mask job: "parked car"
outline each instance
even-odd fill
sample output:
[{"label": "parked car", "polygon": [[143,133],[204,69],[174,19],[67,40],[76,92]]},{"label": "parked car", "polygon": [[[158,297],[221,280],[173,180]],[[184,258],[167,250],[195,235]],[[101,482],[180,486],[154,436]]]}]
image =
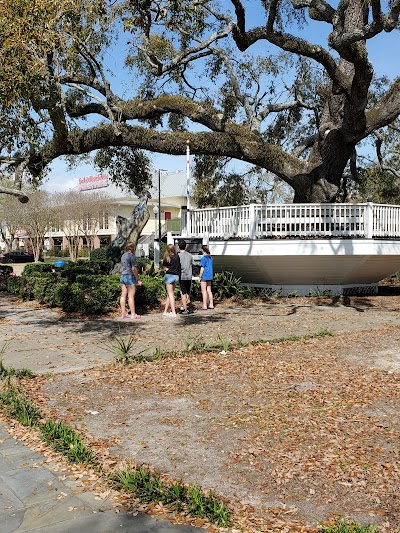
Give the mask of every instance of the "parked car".
[{"label": "parked car", "polygon": [[18,263],[33,262],[34,260],[34,255],[30,253],[23,251],[19,250],[15,250],[2,254],[0,254],[0,263]]}]

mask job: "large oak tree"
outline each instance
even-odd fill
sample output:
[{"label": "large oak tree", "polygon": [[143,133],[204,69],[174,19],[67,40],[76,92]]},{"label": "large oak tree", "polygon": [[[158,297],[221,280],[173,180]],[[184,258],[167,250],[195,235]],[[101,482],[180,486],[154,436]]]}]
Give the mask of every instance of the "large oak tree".
[{"label": "large oak tree", "polygon": [[398,31],[400,0],[339,0],[331,4],[323,0],[149,0],[8,0],[0,3],[0,95],[1,107],[0,140],[4,164],[26,165],[32,176],[37,176],[55,159],[61,156],[73,156],[111,147],[126,147],[176,155],[184,154],[188,141],[193,154],[234,158],[257,166],[275,174],[293,188],[295,201],[312,202],[335,201],[346,168],[356,169],[355,153],[358,145],[375,135],[382,139],[388,126],[395,129],[400,110],[400,80],[374,80],[374,69],[368,54],[368,42],[379,34]]}]

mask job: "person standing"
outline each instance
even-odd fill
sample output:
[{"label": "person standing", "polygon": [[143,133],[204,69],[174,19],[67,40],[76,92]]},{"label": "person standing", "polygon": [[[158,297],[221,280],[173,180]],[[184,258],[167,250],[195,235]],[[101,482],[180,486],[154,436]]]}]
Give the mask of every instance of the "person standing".
[{"label": "person standing", "polygon": [[[181,268],[179,256],[176,252],[174,244],[167,245],[167,247],[163,257],[163,267],[165,274],[164,282],[165,282],[167,293],[167,298],[164,309],[163,316],[172,318],[176,318],[175,301],[175,296],[174,291],[176,286],[179,282]],[[169,312],[169,308],[172,310]]]},{"label": "person standing", "polygon": [[202,310],[214,309],[214,305],[213,296],[211,288],[211,284],[213,277],[213,259],[210,253],[210,251],[207,245],[202,245],[203,256],[200,263],[200,271],[199,275],[202,295]]},{"label": "person standing", "polygon": [[[122,318],[138,319],[142,317],[135,312],[135,301],[134,301],[136,290],[136,285],[141,285],[142,283],[139,277],[136,260],[136,256],[134,255],[135,247],[134,243],[126,243],[125,250],[121,258],[122,271],[120,280],[121,288],[121,295],[120,299],[121,315]],[[130,311],[130,315],[126,313],[126,300],[128,300],[128,304]]]},{"label": "person standing", "polygon": [[191,286],[192,281],[193,259],[193,255],[186,251],[186,247],[187,245],[185,240],[178,240],[179,251],[179,256],[181,268],[180,285],[182,307],[181,308],[181,314],[189,314],[188,304],[190,296]]}]

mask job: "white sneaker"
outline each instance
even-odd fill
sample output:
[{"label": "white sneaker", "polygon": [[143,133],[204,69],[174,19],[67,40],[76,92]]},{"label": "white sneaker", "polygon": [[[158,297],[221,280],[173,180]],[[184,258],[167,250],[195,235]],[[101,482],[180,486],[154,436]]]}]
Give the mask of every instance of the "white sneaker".
[{"label": "white sneaker", "polygon": [[169,318],[175,318],[177,317],[176,313],[168,312],[170,313],[165,314],[164,316],[168,317]]}]

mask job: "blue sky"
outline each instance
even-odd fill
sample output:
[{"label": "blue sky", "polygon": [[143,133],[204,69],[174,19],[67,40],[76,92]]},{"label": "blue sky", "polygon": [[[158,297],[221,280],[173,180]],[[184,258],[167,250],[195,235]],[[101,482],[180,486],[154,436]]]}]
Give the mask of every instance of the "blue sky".
[{"label": "blue sky", "polygon": [[[369,55],[374,67],[377,76],[386,75],[393,79],[400,74],[399,43],[400,38],[398,30],[389,34],[383,33],[372,39],[368,43]],[[79,178],[97,173],[91,164],[82,164],[73,170],[69,170],[66,163],[60,158],[52,163],[50,172],[44,183],[43,188],[52,191],[65,191],[77,186]],[[172,172],[186,169],[186,155],[178,156],[170,156],[163,154],[150,154],[155,169],[160,168]],[[124,92],[127,86],[126,78],[122,74],[120,62],[122,51],[119,47],[107,53],[107,60],[110,68],[115,74],[116,91]],[[326,44],[325,31],[329,29],[328,25],[314,22],[308,27],[307,32],[304,36],[316,43]],[[243,167],[243,163],[237,162],[235,166],[239,169]]]}]

